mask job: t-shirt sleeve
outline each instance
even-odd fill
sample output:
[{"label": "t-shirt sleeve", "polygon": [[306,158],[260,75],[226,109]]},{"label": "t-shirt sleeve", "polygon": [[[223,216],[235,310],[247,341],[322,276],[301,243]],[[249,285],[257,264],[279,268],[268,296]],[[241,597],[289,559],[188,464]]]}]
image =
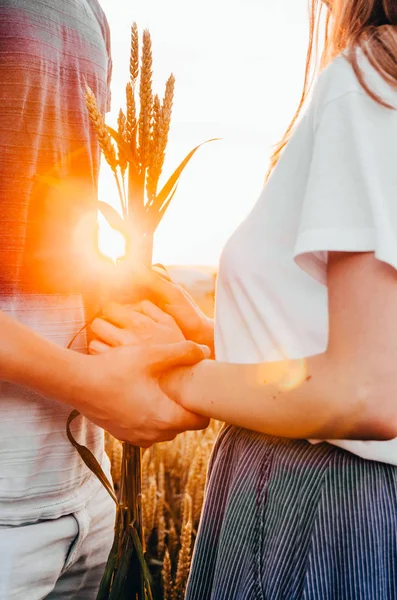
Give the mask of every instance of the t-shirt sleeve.
[{"label": "t-shirt sleeve", "polygon": [[313,150],[294,251],[295,262],[304,270],[322,283],[326,284],[328,251],[373,252],[378,259],[391,265],[397,269],[397,111],[386,108],[378,104],[363,92],[354,91],[328,103],[314,123],[314,137]]}]

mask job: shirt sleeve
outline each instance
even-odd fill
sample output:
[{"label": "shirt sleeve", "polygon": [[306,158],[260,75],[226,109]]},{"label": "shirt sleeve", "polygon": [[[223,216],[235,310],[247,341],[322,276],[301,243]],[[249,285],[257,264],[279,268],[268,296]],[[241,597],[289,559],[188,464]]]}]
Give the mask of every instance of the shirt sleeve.
[{"label": "shirt sleeve", "polygon": [[322,283],[326,284],[328,251],[373,252],[378,259],[397,268],[397,111],[379,105],[363,92],[352,91],[326,105],[314,126],[314,137],[313,150],[294,251],[294,259],[300,267]]}]

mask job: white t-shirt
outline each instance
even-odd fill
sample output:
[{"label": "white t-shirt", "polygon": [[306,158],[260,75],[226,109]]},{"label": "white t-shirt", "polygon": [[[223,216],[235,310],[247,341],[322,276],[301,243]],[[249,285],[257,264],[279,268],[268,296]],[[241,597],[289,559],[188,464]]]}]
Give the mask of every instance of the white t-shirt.
[{"label": "white t-shirt", "polygon": [[[309,106],[254,208],[228,242],[221,257],[217,291],[215,344],[217,360],[244,364],[303,358],[324,352],[328,342],[327,251],[373,251],[378,259],[397,268],[397,112],[383,107],[372,100],[361,87],[350,64],[340,55],[321,74]],[[331,442],[365,458],[397,465],[397,439],[388,442],[335,441]],[[361,54],[360,63],[369,86],[391,105],[397,107],[397,90],[391,88],[369,64]]]}]

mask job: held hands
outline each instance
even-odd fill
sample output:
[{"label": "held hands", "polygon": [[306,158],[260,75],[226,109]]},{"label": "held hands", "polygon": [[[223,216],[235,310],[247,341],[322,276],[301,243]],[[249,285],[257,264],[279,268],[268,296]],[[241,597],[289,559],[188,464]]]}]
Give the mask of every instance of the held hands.
[{"label": "held hands", "polygon": [[169,398],[163,391],[160,384],[161,377],[169,370],[176,367],[191,366],[210,356],[208,349],[186,340],[174,319],[149,302],[145,301],[133,307],[110,304],[104,311],[107,320],[97,318],[92,325],[92,330],[99,339],[92,341],[90,345],[91,361],[95,360],[95,375],[93,404],[78,407],[83,414],[117,438],[147,448],[154,443],[173,439],[182,431],[202,429],[208,426],[208,419],[199,416],[187,411]]}]

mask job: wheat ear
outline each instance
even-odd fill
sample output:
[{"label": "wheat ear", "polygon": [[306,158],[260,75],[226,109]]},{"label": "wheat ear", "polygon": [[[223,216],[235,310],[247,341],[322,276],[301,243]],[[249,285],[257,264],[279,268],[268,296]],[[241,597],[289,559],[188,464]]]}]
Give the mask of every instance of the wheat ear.
[{"label": "wheat ear", "polygon": [[139,130],[139,152],[141,165],[141,169],[144,173],[149,164],[151,137],[151,131],[153,107],[152,76],[152,56],[151,39],[149,31],[145,30],[143,34],[142,61],[140,85],[140,107]]},{"label": "wheat ear", "polygon": [[139,37],[137,24],[138,23],[134,22],[131,28],[131,41],[130,64],[130,77],[132,85],[134,86],[138,78],[139,72]]},{"label": "wheat ear", "polygon": [[172,578],[171,561],[169,552],[167,547],[165,554],[163,565],[162,573],[163,589],[163,600],[172,600],[172,589],[173,587]]},{"label": "wheat ear", "polygon": [[[126,117],[122,109],[120,109],[118,117],[118,133],[120,137],[125,142],[127,138],[126,133],[127,133],[126,128]],[[123,178],[124,177],[128,164],[128,158],[123,150],[119,145],[118,150],[118,155],[120,170]]]},{"label": "wheat ear", "polygon": [[129,82],[126,87],[126,98],[127,110],[126,133],[126,137],[128,142],[131,146],[133,150],[135,150],[136,144],[137,119],[136,114],[136,103],[135,98],[134,89],[131,83]]},{"label": "wheat ear", "polygon": [[157,116],[157,124],[154,120],[152,159],[149,168],[148,181],[150,181],[149,190],[152,198],[156,194],[159,180],[163,169],[170,128],[174,96],[175,78],[171,75],[166,84],[165,94],[162,105]]},{"label": "wheat ear", "polygon": [[183,518],[181,534],[181,547],[179,552],[178,563],[173,594],[173,600],[183,600],[185,593],[186,584],[190,567],[191,557],[192,524],[192,501],[189,495],[185,493],[183,505]]},{"label": "wheat ear", "polygon": [[95,96],[90,88],[86,85],[86,103],[90,118],[96,133],[99,145],[106,160],[114,172],[116,172],[118,162],[115,148],[110,135],[108,131],[103,117],[98,107]]},{"label": "wheat ear", "polygon": [[158,173],[158,168],[156,168],[156,161],[157,151],[159,144],[159,139],[161,120],[161,103],[158,95],[156,94],[154,98],[153,107],[152,130],[152,134],[150,156],[150,161],[147,178],[147,192],[148,200],[152,201],[156,196],[159,178]]}]

